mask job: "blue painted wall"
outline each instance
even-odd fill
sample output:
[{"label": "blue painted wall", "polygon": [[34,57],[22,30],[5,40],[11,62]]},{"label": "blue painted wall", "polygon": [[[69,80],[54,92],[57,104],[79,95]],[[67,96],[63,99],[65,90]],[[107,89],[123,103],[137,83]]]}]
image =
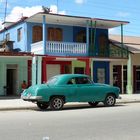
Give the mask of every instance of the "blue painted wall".
[{"label": "blue painted wall", "polygon": [[[96,29],[95,44],[94,48],[93,49],[94,41],[94,35],[95,29],[92,29],[92,44],[91,41],[91,27],[89,30],[89,37],[90,39],[89,44],[91,48],[90,49],[89,55],[92,56],[97,56],[99,51],[99,36],[102,34],[106,35],[108,39],[108,29],[97,29],[99,28]],[[86,27],[78,27],[74,26],[73,29],[73,41],[75,42],[76,41],[76,37],[77,33],[81,31],[85,31],[86,34]]]},{"label": "blue painted wall", "polygon": [[106,35],[108,39],[108,30],[106,29],[97,29],[96,34],[96,41],[95,45],[96,43],[95,49],[96,47],[96,54],[94,55],[98,56],[99,48],[99,36],[102,34]]},{"label": "blue painted wall", "polygon": [[[63,41],[66,42],[73,42],[73,27],[72,26],[58,25],[50,24],[46,24],[46,28],[52,27],[55,28],[61,28],[63,31]],[[37,25],[42,26],[42,24],[32,23],[27,23],[27,32],[28,30],[27,35],[27,41],[28,51],[32,50],[31,49],[30,44],[32,44],[32,30],[33,26]]]},{"label": "blue painted wall", "polygon": [[76,42],[76,35],[81,31],[85,31],[86,34],[86,28],[84,27],[78,27],[74,26],[73,29],[73,42]]},{"label": "blue painted wall", "polygon": [[93,64],[93,78],[94,82],[97,82],[97,69],[100,68],[104,68],[105,70],[105,83],[108,84],[110,83],[109,78],[110,80],[110,73],[109,75],[110,71],[110,63],[109,62],[105,62],[104,60],[104,62],[100,61],[94,61]]},{"label": "blue painted wall", "polygon": [[[38,23],[23,22],[14,26],[3,33],[0,33],[0,40],[3,40],[3,34],[10,33],[10,39],[11,41],[15,41],[14,44],[14,50],[15,48],[19,48],[22,50],[20,51],[25,51],[29,52],[31,51],[32,37],[32,30],[33,26],[38,25],[42,26],[41,22],[40,24]],[[66,42],[75,42],[76,39],[76,35],[79,31],[84,30],[86,33],[86,27],[81,27],[71,26],[61,25],[47,24],[46,27],[49,28],[49,27],[60,28],[63,30],[63,41]],[[91,49],[90,54],[91,52],[90,56],[94,56],[98,55],[99,47],[99,39],[100,34],[105,34],[108,38],[108,30],[106,29],[96,29],[96,40],[95,44],[94,49]],[[17,29],[20,29],[18,28],[22,28],[22,39],[19,43],[17,40]],[[94,39],[92,39],[92,44],[94,44]],[[91,34],[91,29],[89,33],[89,35],[90,33],[89,38]],[[93,30],[93,36],[94,34],[94,28]],[[94,47],[92,46],[91,46],[89,47]]]},{"label": "blue painted wall", "polygon": [[[20,51],[26,51],[26,36],[25,35],[26,31],[25,27],[27,25],[23,22],[24,23],[20,23],[7,30],[3,31],[5,32],[0,33],[0,41],[4,40],[6,38],[6,34],[9,33],[10,33],[10,41],[14,41],[14,46],[13,44],[14,49],[19,48],[22,50]],[[17,31],[19,28],[23,28],[21,29],[22,31],[21,30],[22,33],[22,37],[21,41],[18,42],[17,39]]]}]

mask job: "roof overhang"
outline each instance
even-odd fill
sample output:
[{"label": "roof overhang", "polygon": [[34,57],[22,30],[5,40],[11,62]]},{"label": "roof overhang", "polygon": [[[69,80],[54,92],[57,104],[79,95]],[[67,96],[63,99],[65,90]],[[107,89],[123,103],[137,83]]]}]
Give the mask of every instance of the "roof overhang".
[{"label": "roof overhang", "polygon": [[122,58],[116,57],[112,58],[100,57],[93,57],[85,56],[87,57],[82,57],[78,56],[80,57],[74,56],[53,56],[43,55],[39,55],[35,54],[34,56],[39,56],[44,58],[48,61],[71,61],[78,60],[76,61],[80,60],[79,61],[83,60],[84,61],[88,59],[88,60],[95,61],[111,61],[109,62],[114,61],[122,61],[120,62],[125,61],[129,58]]},{"label": "roof overhang", "polygon": [[22,57],[32,58],[33,54],[32,53],[22,52],[0,52],[0,57],[13,57],[24,58]]},{"label": "roof overhang", "polygon": [[76,26],[82,26],[86,27],[87,25],[87,21],[89,21],[89,25],[91,26],[91,20],[92,22],[92,26],[93,28],[95,24],[94,23],[96,20],[96,28],[98,28],[107,29],[116,27],[127,24],[130,22],[124,21],[110,20],[106,19],[92,18],[88,17],[74,16],[68,15],[64,15],[48,13],[41,12],[39,13],[38,13],[26,19],[27,22],[42,23],[43,23],[43,15],[47,16],[46,17],[46,23],[51,24],[67,25]]},{"label": "roof overhang", "polygon": [[67,15],[53,14],[38,13],[32,16],[25,20],[28,22],[43,23],[43,15],[47,16],[46,17],[46,23],[49,24],[54,24],[65,25],[80,26],[85,26],[87,25],[87,21],[92,19],[88,17],[72,16]]},{"label": "roof overhang", "polygon": [[[105,19],[93,18],[92,21],[95,22],[96,22],[96,26],[99,28],[104,28],[108,29],[118,27],[122,25],[125,25],[129,23],[130,22],[125,21],[111,20]],[[95,25],[95,24],[94,23],[94,25]]]},{"label": "roof overhang", "polygon": [[[134,54],[137,54],[135,53],[139,54],[140,52],[140,37],[130,36],[124,36],[123,39],[123,45],[128,48],[128,51]],[[110,35],[109,39],[110,38],[109,40],[118,46],[121,47],[122,45],[120,36],[116,35]]]}]

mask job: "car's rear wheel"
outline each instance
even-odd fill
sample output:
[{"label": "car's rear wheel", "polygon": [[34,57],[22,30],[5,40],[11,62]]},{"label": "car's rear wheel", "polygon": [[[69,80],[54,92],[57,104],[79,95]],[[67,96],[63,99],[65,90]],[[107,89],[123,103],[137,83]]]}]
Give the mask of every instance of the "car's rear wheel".
[{"label": "car's rear wheel", "polygon": [[116,102],[116,98],[115,95],[111,94],[108,94],[105,99],[104,104],[106,106],[114,106]]},{"label": "car's rear wheel", "polygon": [[94,106],[93,107],[98,105],[99,102],[88,102],[90,106]]},{"label": "car's rear wheel", "polygon": [[50,101],[50,108],[53,110],[58,110],[62,109],[64,104],[64,100],[63,97],[55,96],[57,97],[53,97]]},{"label": "car's rear wheel", "polygon": [[38,109],[39,108],[43,110],[47,109],[49,107],[49,103],[47,102],[37,102]]}]

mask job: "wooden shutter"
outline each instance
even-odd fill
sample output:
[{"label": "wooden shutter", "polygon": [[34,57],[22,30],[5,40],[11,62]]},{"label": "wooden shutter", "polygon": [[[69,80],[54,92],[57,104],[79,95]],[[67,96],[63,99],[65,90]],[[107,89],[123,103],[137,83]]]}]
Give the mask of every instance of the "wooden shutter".
[{"label": "wooden shutter", "polygon": [[48,40],[51,41],[62,41],[63,38],[62,29],[58,28],[48,28]]},{"label": "wooden shutter", "polygon": [[56,28],[55,31],[55,40],[58,41],[62,41],[62,36],[63,38],[62,33],[62,29],[58,28]]},{"label": "wooden shutter", "polygon": [[40,26],[33,26],[32,39],[33,44],[34,43],[37,42],[42,41],[42,27]]},{"label": "wooden shutter", "polygon": [[54,41],[54,28],[48,28],[48,41]]}]

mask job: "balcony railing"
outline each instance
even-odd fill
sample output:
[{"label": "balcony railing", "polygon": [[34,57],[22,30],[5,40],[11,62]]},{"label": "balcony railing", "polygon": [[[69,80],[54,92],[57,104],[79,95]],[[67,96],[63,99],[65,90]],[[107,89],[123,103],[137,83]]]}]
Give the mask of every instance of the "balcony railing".
[{"label": "balcony railing", "polygon": [[[48,41],[46,43],[46,54],[49,55],[66,56],[90,56],[99,57],[116,58],[127,58],[128,56],[128,49],[126,48],[117,47],[110,45],[107,49],[103,50],[98,50],[94,51],[93,46],[89,48],[89,52],[88,53],[88,48],[86,43],[80,43],[64,42]],[[35,54],[44,54],[43,49],[43,43],[41,40],[40,42],[34,43],[31,46],[31,52],[33,52]]]},{"label": "balcony railing", "polygon": [[[81,43],[65,42],[61,42],[51,41],[47,41],[46,44],[46,54],[54,55],[58,55],[73,56],[87,56],[88,51],[86,43]],[[36,43],[35,43],[31,45],[31,52],[35,53],[36,54],[43,54],[43,42],[41,41]]]}]

